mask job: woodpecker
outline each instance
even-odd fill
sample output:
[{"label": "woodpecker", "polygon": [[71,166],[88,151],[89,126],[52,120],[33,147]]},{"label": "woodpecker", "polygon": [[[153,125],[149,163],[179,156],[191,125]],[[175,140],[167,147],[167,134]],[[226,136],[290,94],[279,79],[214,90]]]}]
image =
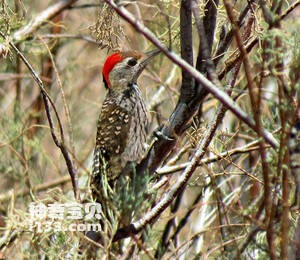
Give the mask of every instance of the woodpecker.
[{"label": "woodpecker", "polygon": [[112,189],[122,189],[122,187],[116,187],[116,181],[124,171],[124,169],[132,164],[136,164],[140,162],[146,150],[145,143],[146,143],[147,131],[148,114],[145,103],[137,84],[137,80],[144,69],[149,62],[159,51],[155,50],[145,54],[137,51],[117,52],[109,56],[106,60],[102,70],[104,86],[107,90],[107,94],[103,103],[97,126],[96,144],[94,152],[93,171],[91,181],[91,185],[93,197],[101,202],[103,181],[105,178]]}]

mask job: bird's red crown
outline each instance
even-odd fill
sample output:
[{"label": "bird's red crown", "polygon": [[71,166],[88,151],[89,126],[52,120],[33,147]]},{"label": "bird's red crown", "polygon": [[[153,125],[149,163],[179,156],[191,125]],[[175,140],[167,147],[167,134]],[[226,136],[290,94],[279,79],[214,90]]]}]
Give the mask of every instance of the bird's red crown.
[{"label": "bird's red crown", "polygon": [[105,62],[103,67],[102,72],[104,79],[107,84],[108,87],[112,87],[111,86],[109,79],[109,74],[116,64],[122,60],[123,60],[124,57],[122,56],[120,52],[117,52],[113,54],[109,56],[108,56]]}]

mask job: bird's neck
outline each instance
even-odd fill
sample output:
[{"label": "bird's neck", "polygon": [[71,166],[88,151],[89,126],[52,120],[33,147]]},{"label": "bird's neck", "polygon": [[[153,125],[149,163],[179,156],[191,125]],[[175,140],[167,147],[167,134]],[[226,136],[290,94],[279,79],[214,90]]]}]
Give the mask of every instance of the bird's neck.
[{"label": "bird's neck", "polygon": [[108,95],[113,98],[122,98],[120,99],[126,98],[130,98],[140,95],[140,91],[138,87],[137,83],[129,83],[129,84],[121,86],[114,86],[109,89]]}]

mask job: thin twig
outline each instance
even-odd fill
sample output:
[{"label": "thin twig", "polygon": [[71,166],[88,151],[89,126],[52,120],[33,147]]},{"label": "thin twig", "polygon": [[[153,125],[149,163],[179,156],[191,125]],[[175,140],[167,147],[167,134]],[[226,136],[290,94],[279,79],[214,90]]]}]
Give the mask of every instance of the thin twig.
[{"label": "thin twig", "polygon": [[[83,40],[89,43],[99,46],[99,42],[98,42],[94,39],[91,37],[85,35],[67,34],[44,34],[40,36],[43,39],[76,39]],[[101,45],[101,49],[103,47],[103,48],[108,46],[102,46]]]},{"label": "thin twig", "polygon": [[[37,83],[41,91],[45,107],[45,109],[53,140],[56,145],[61,151],[64,157],[67,167],[69,173],[71,178],[75,197],[77,200],[77,192],[78,188],[77,177],[77,173],[70,155],[65,145],[65,141],[63,128],[56,108],[54,103],[51,98],[48,94],[45,89],[42,81],[36,72],[22,53],[18,49],[13,42],[8,40],[4,34],[1,31],[0,34],[3,38],[9,42],[9,44],[17,54],[22,60],[31,73],[33,78]],[[55,113],[58,122],[60,133],[60,138],[57,136],[54,125],[50,110],[50,105],[51,105]]]},{"label": "thin twig", "polygon": [[[246,153],[257,150],[260,148],[257,146],[259,141],[254,141],[252,142],[247,144],[243,146],[231,149],[232,150],[225,151],[217,155],[212,156],[208,158],[203,159],[200,161],[198,166],[200,166],[212,163],[217,161],[222,160],[227,157],[232,157],[230,156]],[[188,163],[187,161],[186,163],[182,163],[177,165],[172,166],[168,166],[168,165],[158,169],[157,172],[158,174],[163,175],[170,174],[175,172],[184,170],[187,167]]]},{"label": "thin twig", "polygon": [[[173,259],[174,254],[178,252],[182,247],[194,240],[198,237],[204,233],[213,231],[213,230],[222,228],[227,226],[229,225],[222,226],[218,225],[218,226],[211,227],[207,227],[207,228],[201,230],[194,234],[188,239],[179,246],[176,249],[170,256],[168,259]],[[247,226],[247,224],[231,224],[228,226],[235,227]],[[233,241],[229,241],[225,243],[227,244],[232,242]],[[218,249],[219,248],[213,248],[214,251]],[[241,238],[243,237],[239,237],[239,239]],[[197,257],[194,259],[198,259]]]}]

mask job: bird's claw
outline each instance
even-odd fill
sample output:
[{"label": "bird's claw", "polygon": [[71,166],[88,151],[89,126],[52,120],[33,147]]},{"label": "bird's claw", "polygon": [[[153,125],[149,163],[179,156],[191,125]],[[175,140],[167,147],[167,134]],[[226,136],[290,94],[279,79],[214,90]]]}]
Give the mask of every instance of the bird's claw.
[{"label": "bird's claw", "polygon": [[163,132],[159,130],[155,130],[154,133],[154,137],[159,138],[157,139],[162,139],[168,141],[174,141],[175,139],[171,137],[167,136],[164,134],[163,133]]}]

